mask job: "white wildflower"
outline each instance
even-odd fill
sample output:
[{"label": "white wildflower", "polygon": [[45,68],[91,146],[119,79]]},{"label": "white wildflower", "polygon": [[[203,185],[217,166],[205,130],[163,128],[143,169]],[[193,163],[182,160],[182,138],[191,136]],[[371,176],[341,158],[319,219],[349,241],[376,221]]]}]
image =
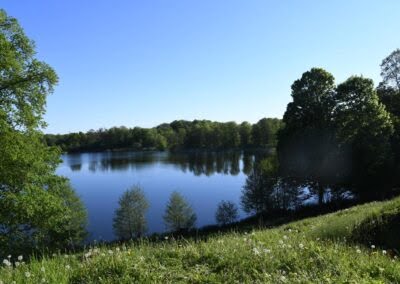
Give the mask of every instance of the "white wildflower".
[{"label": "white wildflower", "polygon": [[283,239],[287,240],[288,238],[286,234],[285,236],[284,234]]},{"label": "white wildflower", "polygon": [[71,269],[70,265],[67,265],[65,266],[66,270],[70,270]]},{"label": "white wildflower", "polygon": [[45,267],[42,266],[40,270],[42,270],[40,271],[44,273],[45,271]]},{"label": "white wildflower", "polygon": [[20,262],[16,261],[15,264],[15,265],[17,268],[20,264]]},{"label": "white wildflower", "polygon": [[164,239],[167,240],[170,238],[167,236],[165,236]]},{"label": "white wildflower", "polygon": [[8,255],[8,259],[11,259],[12,256],[10,255]]},{"label": "white wildflower", "polygon": [[375,249],[375,245],[371,245],[371,248],[374,249]]},{"label": "white wildflower", "polygon": [[264,249],[264,251],[263,249],[264,253],[268,254],[269,253],[272,251],[269,249]]},{"label": "white wildflower", "polygon": [[253,248],[253,253],[256,255],[260,255],[260,251],[256,248]]},{"label": "white wildflower", "polygon": [[44,278],[42,278],[41,281],[41,283],[46,283],[46,279]]},{"label": "white wildflower", "polygon": [[17,259],[19,260],[17,261],[22,261],[23,260],[23,256],[21,255],[20,256],[19,255]]},{"label": "white wildflower", "polygon": [[281,240],[279,240],[279,244],[283,244],[284,242]]},{"label": "white wildflower", "polygon": [[11,262],[9,260],[5,259],[4,258],[3,263],[4,265],[9,267],[10,265],[11,267]]},{"label": "white wildflower", "polygon": [[304,249],[304,246],[301,242],[299,245],[300,249]]},{"label": "white wildflower", "polygon": [[112,250],[108,250],[108,252],[111,256],[113,253],[113,251]]},{"label": "white wildflower", "polygon": [[387,253],[387,251],[386,250],[382,250],[382,252],[385,256]]},{"label": "white wildflower", "polygon": [[356,252],[358,253],[361,253],[361,250],[359,249],[358,248]]},{"label": "white wildflower", "polygon": [[27,278],[31,277],[31,276],[30,272],[25,272],[25,277]]}]

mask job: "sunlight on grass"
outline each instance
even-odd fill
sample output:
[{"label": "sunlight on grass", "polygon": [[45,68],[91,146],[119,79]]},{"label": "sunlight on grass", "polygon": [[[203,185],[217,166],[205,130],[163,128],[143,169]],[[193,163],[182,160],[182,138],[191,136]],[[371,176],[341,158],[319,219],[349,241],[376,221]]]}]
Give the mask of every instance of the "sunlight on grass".
[{"label": "sunlight on grass", "polygon": [[0,274],[1,283],[62,283],[127,283],[138,282],[179,283],[183,282],[198,283],[204,282],[209,283],[227,282],[232,283],[339,283],[351,281],[351,283],[393,283],[400,282],[400,263],[396,256],[392,254],[392,250],[372,245],[355,244],[352,232],[366,220],[377,220],[387,213],[398,214],[400,199],[391,201],[363,205],[331,214],[288,224],[275,229],[254,231],[241,234],[235,232],[210,238],[208,241],[177,240],[169,239],[157,244],[144,240],[139,243],[110,247],[92,247],[79,254],[71,255],[56,255],[38,260],[33,259],[27,264],[13,256],[8,259],[10,265],[3,264]]}]

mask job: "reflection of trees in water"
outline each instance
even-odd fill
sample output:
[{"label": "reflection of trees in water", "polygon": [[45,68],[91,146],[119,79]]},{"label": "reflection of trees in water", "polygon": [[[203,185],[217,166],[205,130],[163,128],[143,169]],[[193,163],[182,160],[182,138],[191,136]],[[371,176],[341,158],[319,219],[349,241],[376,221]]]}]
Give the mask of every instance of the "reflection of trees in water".
[{"label": "reflection of trees in water", "polygon": [[143,153],[144,154],[137,153],[129,155],[121,153],[111,153],[102,154],[98,157],[93,157],[89,162],[89,170],[93,172],[100,171],[125,171],[134,169],[135,170],[139,170],[150,167],[154,163],[158,162],[160,157],[155,156],[148,153],[147,154]]},{"label": "reflection of trees in water", "polygon": [[263,160],[256,160],[250,173],[247,178],[242,190],[241,202],[242,208],[245,212],[255,214],[266,213],[283,210],[296,210],[301,206],[307,204],[316,204],[321,205],[324,203],[339,203],[349,199],[354,198],[354,196],[348,188],[338,186],[329,188],[322,193],[309,186],[309,184],[289,177],[282,177],[279,173],[279,166],[271,161],[273,157]]},{"label": "reflection of trees in water", "polygon": [[[184,172],[190,172],[197,176],[205,175],[210,176],[216,173],[237,176],[241,171],[245,174],[249,174],[253,167],[254,162],[257,161],[259,153],[235,151],[223,152],[197,151],[195,152],[167,153],[137,152],[109,152],[89,154],[87,163],[89,171],[93,172],[102,171],[118,171],[139,170],[148,168],[157,163],[168,165],[173,165]],[[75,154],[73,155],[68,155],[67,163],[74,172],[82,169],[82,154]]]},{"label": "reflection of trees in water", "polygon": [[[203,151],[205,152],[181,153],[175,153],[170,155],[168,160],[164,161],[166,163],[179,165],[179,167],[182,171],[186,172],[188,171],[193,173],[197,176],[203,175],[210,176],[216,173],[220,174],[231,175],[238,175],[241,171],[240,165],[243,160],[244,155],[240,152],[236,151],[226,152],[209,152]],[[250,168],[252,163],[248,161],[254,161],[254,158],[247,158],[246,169]]]},{"label": "reflection of trees in water", "polygon": [[82,155],[80,154],[70,154],[62,157],[64,159],[66,159],[66,161],[70,167],[71,170],[74,171],[80,171],[82,166]]}]

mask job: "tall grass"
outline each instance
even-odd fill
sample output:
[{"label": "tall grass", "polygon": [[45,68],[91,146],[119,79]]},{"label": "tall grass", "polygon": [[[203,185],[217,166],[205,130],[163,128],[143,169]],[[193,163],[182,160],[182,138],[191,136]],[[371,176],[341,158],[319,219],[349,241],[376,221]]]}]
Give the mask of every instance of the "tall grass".
[{"label": "tall grass", "polygon": [[[358,230],[373,233],[369,230],[385,226],[388,216],[397,216],[400,205],[400,198],[392,201],[368,204],[335,213],[291,223],[275,229],[250,231],[246,233],[230,233],[213,236],[206,241],[164,239],[160,244],[144,240],[138,243],[126,243],[122,245],[109,247],[105,246],[90,248],[79,254],[69,255],[57,255],[40,259],[33,259],[28,263],[15,266],[16,256],[11,257],[12,266],[0,268],[0,280],[4,283],[83,283],[400,283],[400,262],[394,252],[395,247],[388,247],[388,243],[378,244],[366,243],[362,238],[360,243],[357,242]],[[371,227],[364,225],[373,221],[378,225]]]}]

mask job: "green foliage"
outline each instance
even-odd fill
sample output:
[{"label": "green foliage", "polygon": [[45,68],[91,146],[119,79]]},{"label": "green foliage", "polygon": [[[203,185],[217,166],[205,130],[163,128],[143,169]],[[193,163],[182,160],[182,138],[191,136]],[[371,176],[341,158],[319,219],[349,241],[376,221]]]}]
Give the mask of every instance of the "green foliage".
[{"label": "green foliage", "polygon": [[382,61],[381,66],[381,75],[383,78],[383,84],[386,86],[392,87],[398,91],[400,91],[400,49],[396,49],[388,56]]},{"label": "green foliage", "polygon": [[341,167],[336,158],[337,148],[337,144],[333,127],[333,120],[332,116],[334,107],[333,94],[334,96],[334,78],[331,74],[320,68],[312,68],[311,70],[304,73],[300,79],[295,81],[292,86],[292,94],[293,102],[289,103],[283,118],[285,126],[280,132],[279,136],[277,149],[282,175],[291,177],[303,184],[309,186],[311,190],[318,191],[321,196],[324,189],[336,175],[338,171]]},{"label": "green foliage", "polygon": [[52,68],[45,63],[37,60],[35,57],[34,43],[26,37],[22,29],[15,18],[9,17],[4,10],[0,10],[0,48],[1,52],[0,61],[0,68],[1,72],[0,81],[0,99],[1,105],[0,114],[0,118],[6,121],[13,129],[32,130],[44,125],[42,119],[45,109],[45,103],[47,94],[53,90],[53,86],[57,81],[57,76]]},{"label": "green foliage", "polygon": [[54,71],[46,63],[38,61],[35,57],[34,44],[25,35],[17,20],[8,16],[2,9],[0,11],[0,161],[0,255],[23,252],[41,252],[58,248],[68,249],[72,248],[81,242],[85,235],[85,227],[86,213],[81,203],[66,180],[55,175],[55,169],[60,161],[58,149],[47,147],[44,142],[43,135],[40,131],[45,124],[42,119],[45,109],[46,97],[52,90],[57,81],[57,77]]},{"label": "green foliage", "polygon": [[[280,130],[277,149],[280,165],[280,174],[308,187],[319,195],[319,201],[323,202],[324,193],[326,189],[338,189],[349,188],[357,193],[360,198],[381,198],[390,191],[394,184],[395,177],[398,172],[396,165],[400,159],[396,145],[399,140],[395,130],[397,123],[396,113],[400,113],[396,90],[391,87],[390,80],[394,80],[395,70],[392,53],[390,60],[386,58],[382,66],[382,75],[388,76],[378,89],[379,97],[375,90],[372,80],[361,77],[354,76],[335,87],[333,76],[322,69],[314,68],[302,75],[301,79],[295,81],[292,86],[292,92],[293,102],[289,103],[283,119],[284,128]],[[386,110],[385,105],[390,112]]]},{"label": "green foliage", "polygon": [[221,201],[218,205],[217,210],[215,216],[217,223],[221,225],[224,225],[232,223],[236,221],[238,217],[238,209],[235,203],[228,201]]},{"label": "green foliage", "polygon": [[184,198],[184,197],[177,192],[173,192],[171,195],[165,211],[165,215],[163,216],[166,227],[171,231],[175,231],[186,230],[193,228],[195,224],[197,218],[191,207]]},{"label": "green foliage", "polygon": [[394,131],[391,117],[380,102],[374,88],[372,80],[359,77],[351,77],[337,87],[336,100],[335,119],[337,126],[337,133],[338,139],[342,146],[351,148],[351,156],[352,166],[351,173],[352,183],[365,192],[370,188],[375,191],[377,186],[384,184],[385,180],[389,178],[385,173],[390,173],[389,169],[392,167],[392,152],[390,141]]},{"label": "green foliage", "polygon": [[[265,213],[277,209],[286,209],[289,207],[281,207],[283,202],[282,195],[292,192],[287,190],[284,182],[278,175],[278,161],[276,155],[273,155],[259,162],[253,169],[253,170],[246,180],[246,182],[242,189],[241,204],[243,210],[248,213]],[[292,188],[297,192],[297,187]],[[288,206],[290,204],[284,204],[284,206]]]},{"label": "green foliage", "polygon": [[118,238],[123,240],[127,240],[143,236],[147,229],[146,219],[145,214],[149,206],[149,205],[142,190],[139,186],[135,186],[124,192],[124,194],[120,198],[119,203],[119,207],[116,209],[115,214],[113,226],[116,234]]},{"label": "green foliage", "polygon": [[[184,240],[178,241],[171,239],[158,243],[152,243],[147,240],[115,246],[92,247],[79,254],[71,255],[57,255],[52,257],[33,260],[29,263],[11,267],[4,265],[0,269],[0,281],[7,283],[40,283],[43,279],[49,283],[400,283],[400,261],[394,254],[393,247],[371,243],[359,244],[352,236],[357,229],[373,215],[376,220],[385,215],[398,216],[399,198],[392,201],[362,205],[335,213],[288,224],[274,229],[255,230],[244,233],[234,232],[212,236],[205,241]],[[8,260],[14,265],[17,260],[15,255]],[[392,233],[398,229],[392,228]],[[372,231],[365,231],[367,235]]]},{"label": "green foliage", "polygon": [[164,150],[169,149],[173,150],[186,149],[210,149],[214,150],[227,149],[265,148],[275,146],[277,138],[276,134],[282,125],[281,120],[268,118],[264,119],[253,125],[247,122],[238,125],[234,122],[219,123],[206,120],[195,120],[191,122],[181,120],[173,122],[169,124],[165,123],[153,128],[144,128],[136,127],[131,129],[124,127],[105,129],[93,130],[86,133],[73,133],[62,135],[46,135],[46,140],[49,145],[56,145],[61,147],[65,151],[96,151],[114,149],[157,150]]}]

